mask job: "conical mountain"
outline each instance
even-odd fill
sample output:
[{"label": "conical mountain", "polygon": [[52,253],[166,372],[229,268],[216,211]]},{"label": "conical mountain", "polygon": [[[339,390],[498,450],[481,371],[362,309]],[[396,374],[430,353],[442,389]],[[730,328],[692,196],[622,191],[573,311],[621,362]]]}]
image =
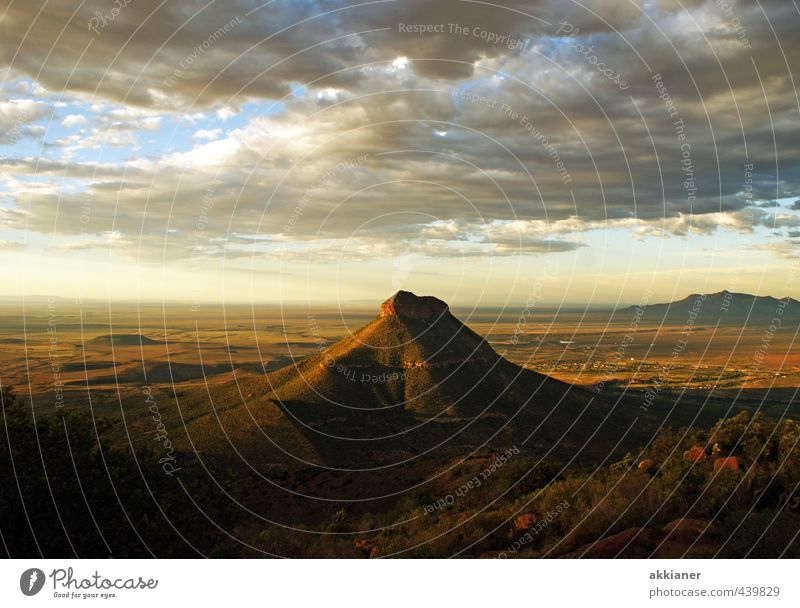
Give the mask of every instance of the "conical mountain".
[{"label": "conical mountain", "polygon": [[495,352],[485,340],[452,315],[446,302],[430,296],[420,297],[406,291],[400,291],[383,303],[377,318],[356,332],[296,365],[285,368],[267,376],[277,401],[336,406],[357,409],[395,409],[416,414],[475,415],[487,410],[507,412],[518,407],[520,396],[515,386],[523,374],[529,383],[562,384],[513,365]]},{"label": "conical mountain", "polygon": [[[211,454],[233,466],[245,462],[269,468],[290,463],[315,463],[367,471],[377,466],[396,466],[440,462],[465,456],[482,447],[501,450],[512,447],[554,461],[597,462],[643,440],[647,430],[641,420],[636,424],[638,407],[604,397],[517,366],[495,352],[485,340],[452,315],[446,302],[401,291],[382,304],[376,318],[353,334],[329,346],[322,346],[319,353],[268,374],[265,378],[249,378],[221,385],[195,397],[198,404],[187,432],[193,436],[192,449]],[[203,414],[202,402],[210,398],[214,410]]]}]

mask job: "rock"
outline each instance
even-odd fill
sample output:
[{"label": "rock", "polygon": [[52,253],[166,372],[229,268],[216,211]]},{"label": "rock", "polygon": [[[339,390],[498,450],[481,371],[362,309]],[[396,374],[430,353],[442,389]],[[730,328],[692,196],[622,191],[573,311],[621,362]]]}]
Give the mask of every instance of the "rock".
[{"label": "rock", "polygon": [[714,472],[717,472],[723,469],[727,469],[731,470],[736,471],[740,470],[740,463],[738,457],[723,457],[717,458],[714,462]]},{"label": "rock", "polygon": [[668,523],[662,530],[668,535],[669,540],[692,544],[702,536],[715,534],[716,525],[714,521],[708,520],[685,518],[680,518]]},{"label": "rock", "polygon": [[365,539],[361,539],[354,542],[354,548],[359,552],[366,558],[373,558],[373,551],[377,556],[377,548],[373,542]]},{"label": "rock", "polygon": [[699,445],[696,445],[684,452],[683,456],[684,460],[692,462],[701,462],[705,461],[707,457],[705,451],[703,447]]},{"label": "rock", "polygon": [[538,520],[534,514],[529,513],[516,517],[513,522],[514,530],[516,532],[521,532],[526,531],[534,527]]},{"label": "rock", "polygon": [[661,540],[661,536],[657,531],[647,528],[631,528],[613,535],[585,545],[561,557],[566,558],[584,558],[595,559],[624,558],[646,558],[650,556]]},{"label": "rock", "polygon": [[449,312],[449,306],[441,300],[432,296],[419,296],[407,291],[399,291],[388,299],[381,305],[380,310],[379,317],[395,316],[404,317],[420,320],[426,320],[433,319],[446,314]]},{"label": "rock", "polygon": [[645,459],[640,461],[638,465],[638,470],[642,472],[650,474],[656,471],[658,464],[652,459]]},{"label": "rock", "polygon": [[661,532],[648,528],[631,528],[616,534],[585,545],[561,557],[566,558],[647,558],[666,559],[707,557],[713,554],[718,540],[715,521],[683,518],[668,523]]}]

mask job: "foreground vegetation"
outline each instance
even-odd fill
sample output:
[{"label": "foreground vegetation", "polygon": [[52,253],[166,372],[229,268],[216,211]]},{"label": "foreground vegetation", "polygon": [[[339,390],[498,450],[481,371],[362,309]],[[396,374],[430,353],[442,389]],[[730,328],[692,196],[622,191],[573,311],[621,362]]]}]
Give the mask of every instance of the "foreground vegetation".
[{"label": "foreground vegetation", "polygon": [[[340,535],[302,539],[279,528],[263,530],[261,539],[291,555],[443,557],[455,556],[518,557],[553,557],[567,554],[582,555],[577,549],[626,530],[643,528],[657,532],[676,520],[693,520],[708,525],[703,535],[671,545],[670,557],[800,557],[800,423],[789,419],[777,423],[743,413],[720,422],[710,430],[662,431],[639,457],[628,454],[622,461],[587,471],[560,472],[535,460],[524,458],[503,465],[477,488],[457,494],[471,479],[480,479],[492,457],[465,463],[455,469],[443,485],[454,490],[442,508],[432,506],[444,500],[428,493],[411,494],[387,514],[366,513],[354,519],[344,510],[332,517],[325,531]],[[683,452],[698,444],[710,450],[715,443],[727,456],[737,456],[741,470],[715,469],[710,456],[701,463],[686,460]],[[631,542],[621,553],[615,548],[603,557],[649,557],[660,543]],[[641,471],[638,464],[651,459],[656,467]],[[383,530],[372,534],[359,534],[359,530]]]},{"label": "foreground vegetation", "polygon": [[[583,470],[561,469],[529,457],[519,450],[483,451],[460,463],[443,462],[435,482],[423,485],[391,503],[334,505],[311,520],[290,521],[288,526],[272,525],[233,504],[219,486],[237,495],[252,492],[253,482],[232,472],[216,473],[213,482],[202,467],[186,466],[179,476],[166,475],[155,452],[147,448],[134,451],[103,446],[106,425],[85,413],[38,417],[9,390],[2,390],[3,437],[0,443],[0,530],[3,554],[12,557],[129,557],[254,556],[268,554],[297,557],[447,557],[451,556],[522,557],[590,555],[599,540],[633,529],[647,531],[646,536],[610,548],[606,557],[648,556],[668,545],[675,557],[800,557],[800,423],[792,420],[773,421],[743,413],[720,422],[708,430],[663,430],[641,453],[629,454],[619,462]],[[680,519],[703,523],[704,534],[677,543],[663,535],[663,527]],[[260,514],[275,508],[291,519],[293,511],[278,507],[278,489],[267,489],[250,508]],[[712,454],[737,458],[738,470],[715,467]],[[698,445],[703,458],[691,460],[683,453]]]}]

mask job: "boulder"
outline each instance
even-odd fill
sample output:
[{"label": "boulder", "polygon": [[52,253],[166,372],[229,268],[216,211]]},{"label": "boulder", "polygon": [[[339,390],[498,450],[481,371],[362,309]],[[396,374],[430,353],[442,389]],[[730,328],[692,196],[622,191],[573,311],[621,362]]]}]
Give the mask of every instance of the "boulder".
[{"label": "boulder", "polygon": [[698,540],[701,536],[714,534],[716,526],[715,522],[709,520],[685,518],[680,518],[668,523],[663,529],[663,532],[667,533],[669,540],[687,543],[692,543]]},{"label": "boulder", "polygon": [[738,458],[734,456],[735,457],[725,457],[717,458],[714,462],[714,472],[717,472],[723,469],[727,469],[731,470],[736,471],[740,470],[740,463]]},{"label": "boulder", "polygon": [[657,470],[658,466],[654,459],[645,459],[640,461],[638,465],[638,470],[647,474],[653,473]]},{"label": "boulder", "polygon": [[354,548],[359,552],[366,558],[372,558],[377,555],[377,548],[373,542],[365,539],[356,540],[354,544]]},{"label": "boulder", "polygon": [[704,462],[707,458],[705,450],[702,446],[696,445],[691,448],[683,453],[684,460],[691,462]]},{"label": "boulder", "polygon": [[647,528],[631,528],[585,545],[561,557],[566,558],[587,558],[591,559],[628,558],[646,558],[650,556],[661,540],[661,536],[657,531]]},{"label": "boulder", "polygon": [[526,531],[534,527],[538,520],[538,518],[534,514],[529,513],[516,517],[513,522],[514,532],[521,532]]}]

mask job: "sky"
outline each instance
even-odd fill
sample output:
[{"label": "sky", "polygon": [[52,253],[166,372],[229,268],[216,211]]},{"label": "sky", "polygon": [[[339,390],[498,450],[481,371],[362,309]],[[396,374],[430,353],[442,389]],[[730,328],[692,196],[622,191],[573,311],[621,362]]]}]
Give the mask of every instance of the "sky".
[{"label": "sky", "polygon": [[792,0],[514,0],[492,3],[461,0],[292,1],[0,0],[0,271],[5,295],[225,302],[378,303],[399,289],[435,295],[456,305],[609,304],[678,299],[690,293],[730,291],[797,297],[800,292],[800,106],[796,86],[800,76],[800,9]]}]

